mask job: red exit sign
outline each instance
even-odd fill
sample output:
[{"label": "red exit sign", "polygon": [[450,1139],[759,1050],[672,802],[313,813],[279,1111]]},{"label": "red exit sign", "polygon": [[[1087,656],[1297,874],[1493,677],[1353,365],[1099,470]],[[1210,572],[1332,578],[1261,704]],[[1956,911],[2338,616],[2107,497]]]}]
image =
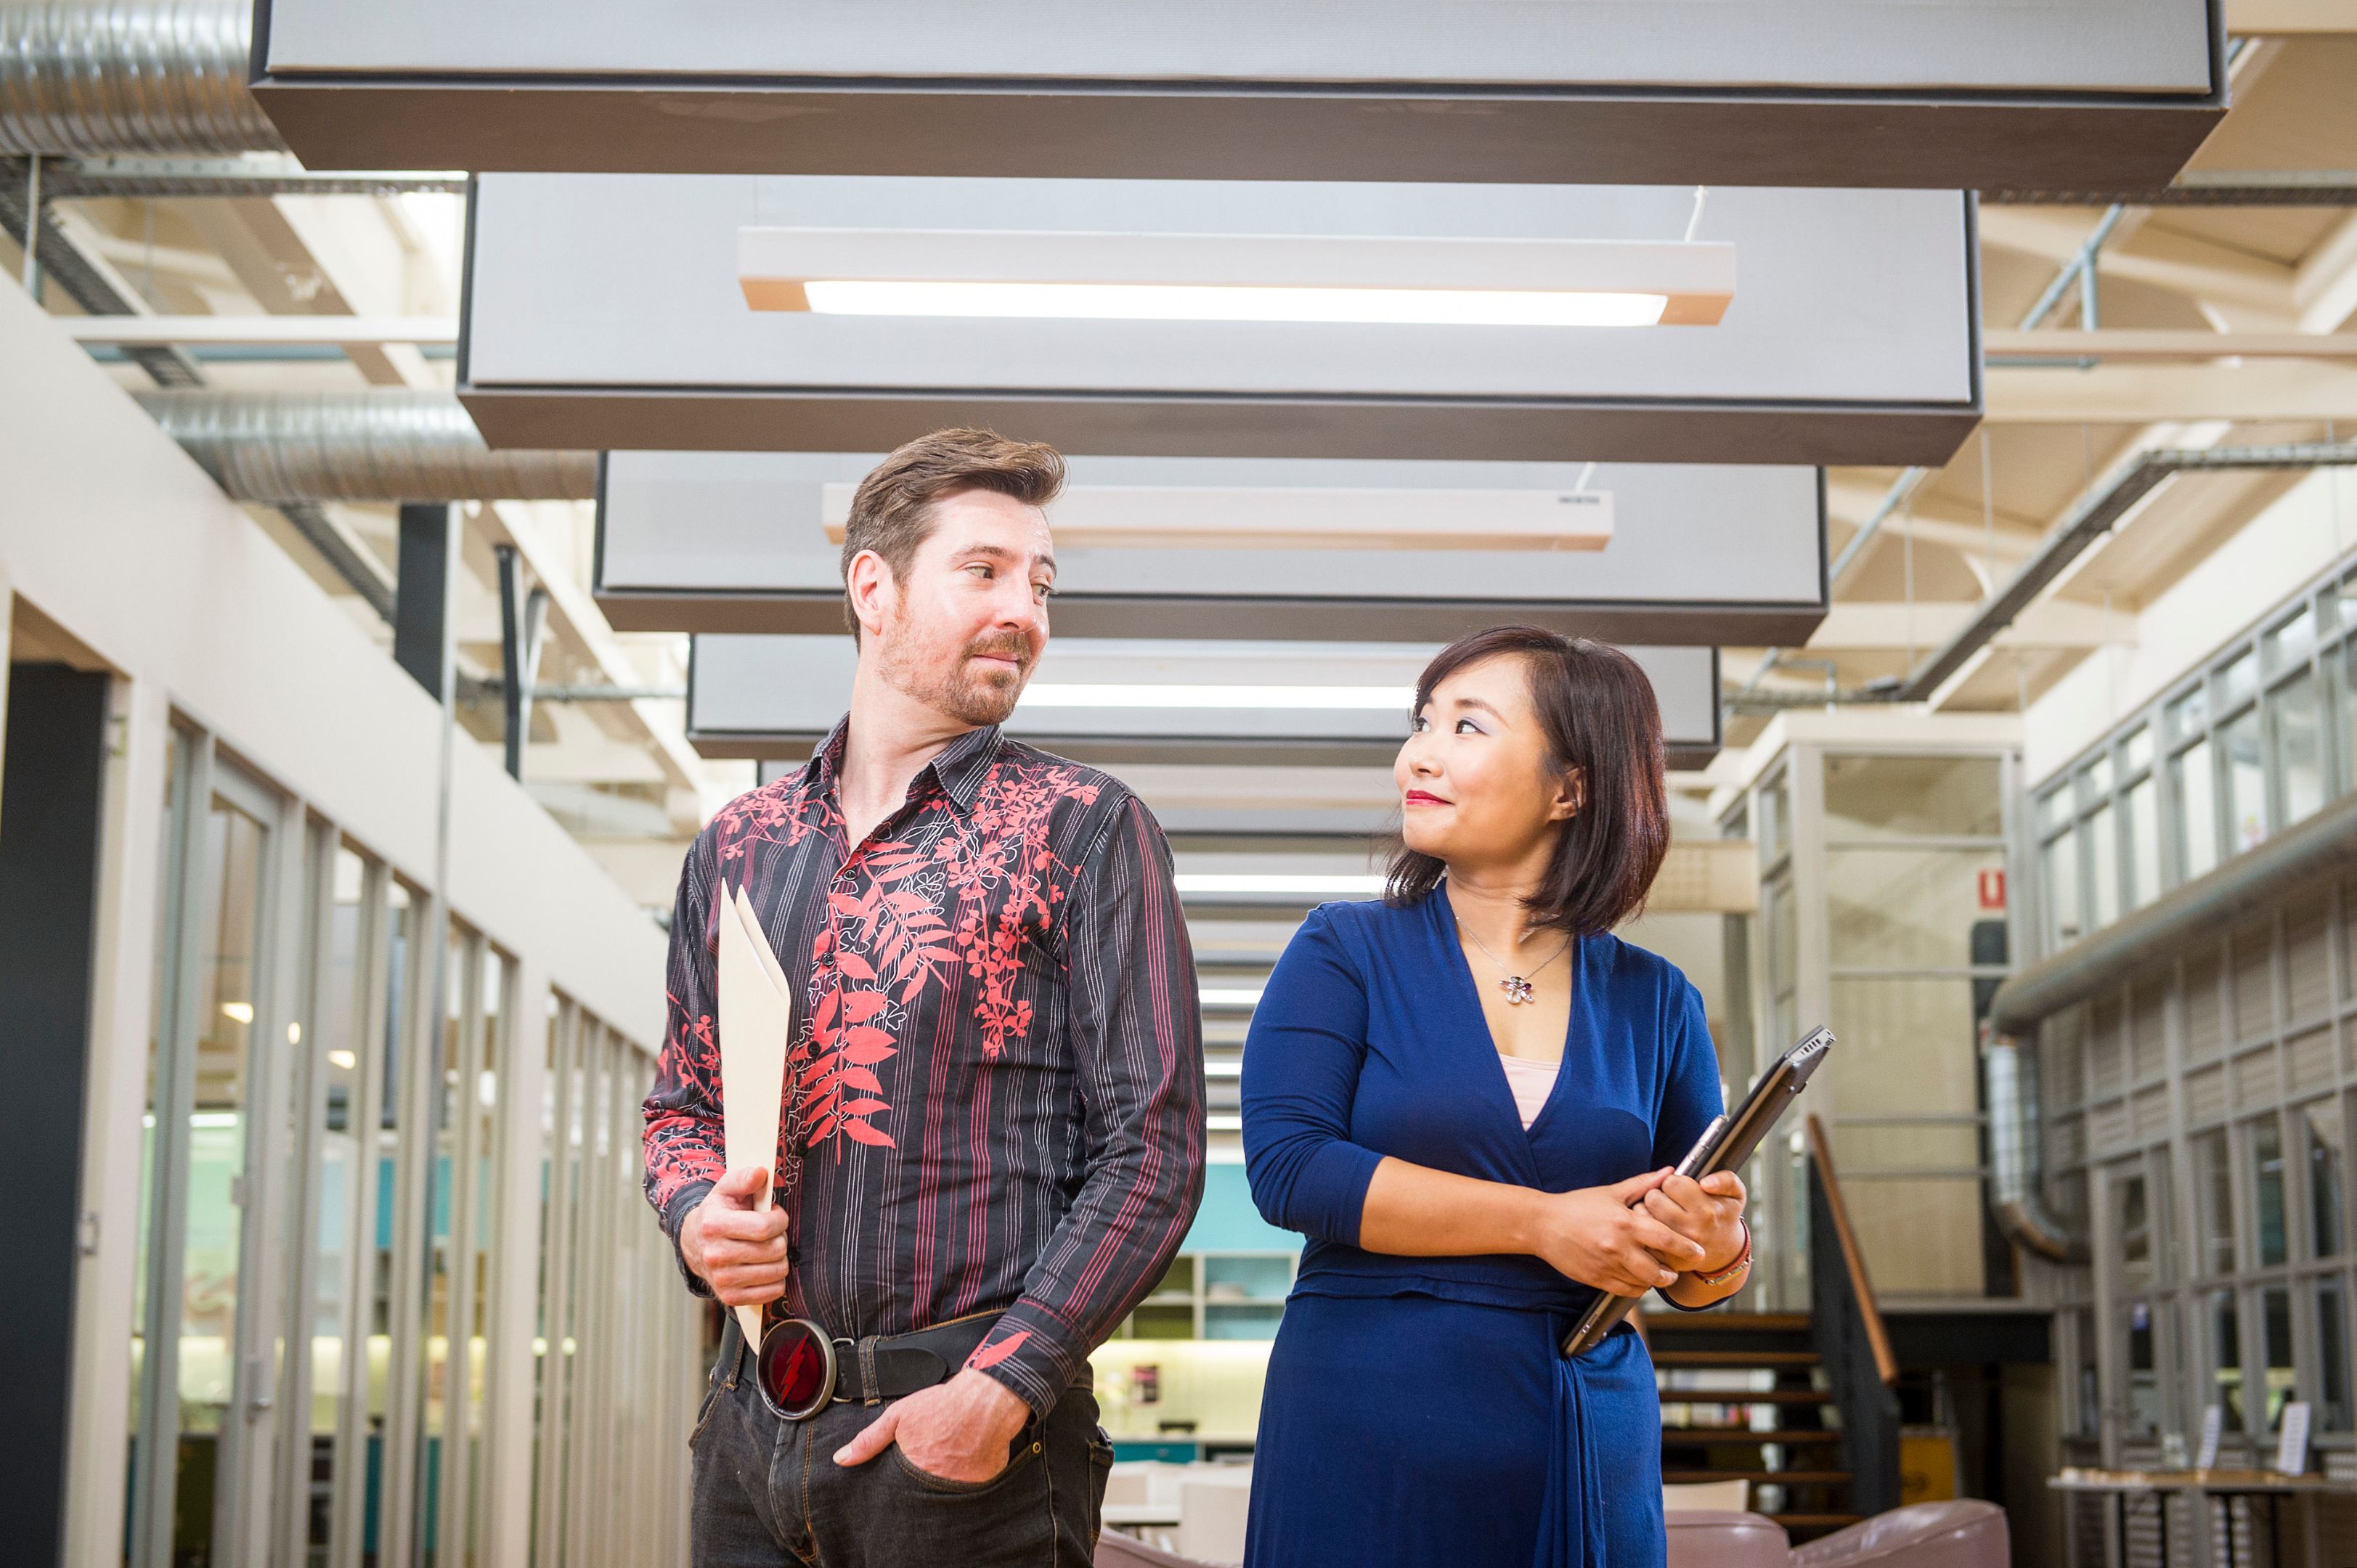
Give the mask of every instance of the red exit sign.
[{"label": "red exit sign", "polygon": [[2007,893],[2006,872],[2001,868],[1984,868],[1977,872],[1977,887],[1978,906],[1981,910],[2004,910],[2007,906]]}]

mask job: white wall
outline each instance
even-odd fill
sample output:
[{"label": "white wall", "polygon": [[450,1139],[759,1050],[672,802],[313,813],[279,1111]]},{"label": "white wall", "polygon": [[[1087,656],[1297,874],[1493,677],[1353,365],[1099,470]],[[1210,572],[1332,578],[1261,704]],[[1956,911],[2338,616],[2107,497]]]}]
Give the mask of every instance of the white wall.
[{"label": "white wall", "polygon": [[2134,639],[2097,650],[2029,706],[2024,724],[2024,773],[2033,787],[2260,618],[2357,543],[2357,474],[2326,468],[2310,474],[2252,520],[2180,580],[2131,618],[2123,612],[2123,632]]},{"label": "white wall", "polygon": [[[170,717],[176,711],[214,731],[224,751],[338,824],[414,881],[428,882],[434,868],[441,719],[436,704],[19,291],[0,285],[0,600],[10,588],[115,671],[113,747],[107,769],[84,1161],[77,1197],[95,1237],[76,1273],[76,1360],[69,1466],[67,1561],[94,1568],[120,1557],[141,1131],[158,923],[157,878]],[[454,913],[521,959],[520,1017],[538,1020],[554,985],[650,1051],[661,1037],[664,938],[634,902],[472,741],[461,737],[455,756],[449,892]],[[533,1244],[526,1240],[507,1260],[509,1338],[529,1340]],[[537,1107],[539,1053],[518,1050],[509,1104]],[[511,1444],[492,1455],[504,1496],[519,1495],[531,1445]],[[498,1562],[521,1563],[522,1541],[504,1530]],[[528,1387],[516,1388],[511,1357],[508,1408],[528,1409]]]},{"label": "white wall", "polygon": [[[91,360],[16,290],[0,289],[0,566],[13,588],[137,684],[151,684],[273,782],[304,797],[414,880],[434,869],[439,709]],[[450,896],[456,914],[512,951],[530,954],[549,980],[644,1046],[661,1037],[662,933],[479,746],[462,737],[455,766]]]}]

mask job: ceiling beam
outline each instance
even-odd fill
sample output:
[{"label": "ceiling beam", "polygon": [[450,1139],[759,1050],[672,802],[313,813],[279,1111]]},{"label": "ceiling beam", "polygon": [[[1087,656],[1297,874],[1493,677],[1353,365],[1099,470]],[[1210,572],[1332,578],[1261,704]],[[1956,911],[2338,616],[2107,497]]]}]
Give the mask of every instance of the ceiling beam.
[{"label": "ceiling beam", "polygon": [[2357,14],[2345,0],[2225,0],[2226,30],[2236,36],[2266,36],[2357,33]]},{"label": "ceiling beam", "polygon": [[2298,360],[2264,360],[2235,365],[2147,363],[2099,364],[2088,369],[1993,367],[1986,374],[1987,419],[1997,424],[2140,424],[2158,420],[2320,421],[2357,419],[2357,367]]},{"label": "ceiling beam", "polygon": [[[2290,324],[2298,317],[2293,295],[2295,269],[2232,248],[2182,235],[2148,229],[2134,236],[2134,249],[2105,248],[2099,265],[2104,275],[2143,283],[2194,297],[2236,306]],[[2018,207],[1988,207],[1979,212],[1978,231],[1984,245],[2042,258],[2061,266],[2075,260],[2085,242],[2089,226],[2083,220],[2053,210]]]},{"label": "ceiling beam", "polygon": [[2026,357],[2097,360],[2106,362],[2209,360],[2226,358],[2262,359],[2357,360],[2357,332],[2344,333],[2328,328],[2293,332],[2105,329],[2093,331],[1991,329],[1984,332],[1984,351],[1991,360]]},{"label": "ceiling beam", "polygon": [[[1925,651],[1949,639],[1969,621],[1980,605],[1960,601],[1920,601],[1911,605],[1900,602],[1854,601],[1836,603],[1805,647],[1813,653],[1900,650],[1911,647]],[[1998,638],[2003,646],[2052,649],[2086,649],[2136,640],[2133,616],[2107,616],[2102,607],[2066,599],[2049,599],[2030,607]]]}]

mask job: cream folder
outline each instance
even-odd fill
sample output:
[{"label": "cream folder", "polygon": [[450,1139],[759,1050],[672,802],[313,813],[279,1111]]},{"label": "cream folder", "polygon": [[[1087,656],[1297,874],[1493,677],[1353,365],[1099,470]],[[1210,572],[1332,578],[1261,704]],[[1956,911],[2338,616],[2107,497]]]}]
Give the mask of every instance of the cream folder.
[{"label": "cream folder", "polygon": [[[789,984],[741,886],[726,897],[717,939],[718,1019],[726,1164],[729,1169],[759,1165],[774,1181],[791,1007]],[[759,1344],[761,1308],[740,1305],[735,1308],[748,1345]],[[768,1209],[773,1197],[767,1185],[757,1197],[756,1209]]]}]

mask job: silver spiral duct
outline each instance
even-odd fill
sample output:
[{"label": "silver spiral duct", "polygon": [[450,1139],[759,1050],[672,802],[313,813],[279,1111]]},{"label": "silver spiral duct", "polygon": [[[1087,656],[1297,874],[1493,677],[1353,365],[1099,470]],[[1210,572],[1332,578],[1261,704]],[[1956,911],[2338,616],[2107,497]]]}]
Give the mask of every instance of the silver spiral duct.
[{"label": "silver spiral duct", "polygon": [[206,391],[142,392],[138,401],[235,500],[266,505],[303,502],[422,502],[508,499],[589,499],[595,495],[596,455],[584,452],[488,449],[465,409],[450,392],[407,390],[320,393],[242,393]]},{"label": "silver spiral duct", "polygon": [[2042,1197],[2041,1130],[2035,1039],[2026,1043],[2010,1035],[1997,1033],[1985,1023],[1982,1026],[1982,1070],[1989,1119],[1989,1147],[1992,1179],[1991,1205],[2001,1231],[2019,1246],[2057,1263],[2083,1263],[2089,1257],[2088,1238],[2049,1210]]},{"label": "silver spiral duct", "polygon": [[0,0],[0,155],[101,156],[115,155],[221,156],[284,148],[285,144],[247,90],[253,5],[238,0],[119,0],[29,5]]}]

